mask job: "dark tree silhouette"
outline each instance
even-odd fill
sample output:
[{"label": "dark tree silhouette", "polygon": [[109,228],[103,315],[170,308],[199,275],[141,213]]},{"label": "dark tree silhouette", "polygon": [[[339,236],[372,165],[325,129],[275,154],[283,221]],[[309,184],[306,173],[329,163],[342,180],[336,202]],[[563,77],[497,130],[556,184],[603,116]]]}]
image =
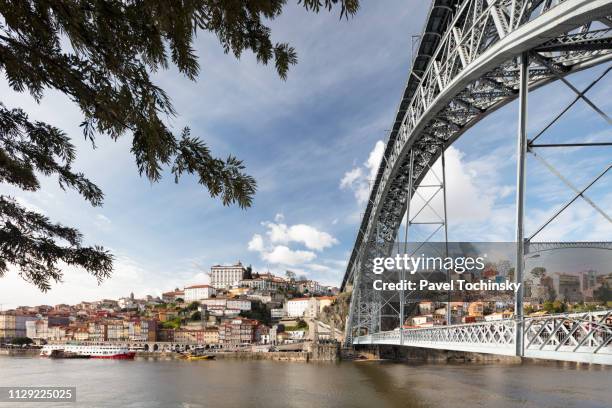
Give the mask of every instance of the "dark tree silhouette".
[{"label": "dark tree silhouette", "polygon": [[[286,43],[272,43],[266,21],[279,17],[287,0],[200,0],[178,1],[156,0],[56,0],[48,1],[0,1],[0,70],[14,91],[28,92],[40,103],[46,89],[55,89],[67,95],[80,109],[83,115],[81,126],[84,136],[95,147],[95,138],[104,135],[115,140],[128,134],[132,140],[131,150],[140,173],[153,182],[159,181],[165,168],[169,169],[176,182],[185,174],[193,174],[213,197],[219,197],[224,205],[236,204],[242,208],[250,207],[256,190],[256,181],[246,173],[243,163],[231,155],[225,159],[214,156],[203,141],[191,135],[187,127],[176,136],[164,122],[175,113],[168,95],[151,81],[150,73],[173,66],[189,79],[196,80],[200,68],[192,44],[198,31],[215,33],[225,51],[239,57],[245,49],[252,51],[261,64],[273,63],[281,78],[286,79],[289,67],[297,62],[296,50]],[[23,278],[45,291],[62,278],[61,263],[83,267],[100,281],[111,275],[113,256],[101,246],[83,247],[81,234],[75,229],[52,222],[47,217],[25,209],[13,198],[0,195],[0,277],[7,272],[9,264],[15,265]],[[101,190],[81,173],[72,168],[76,152],[70,138],[61,130],[47,123],[31,120],[23,110],[6,105],[0,100],[0,181],[27,191],[36,191],[40,188],[38,176],[57,176],[61,187],[74,189],[94,206],[101,206],[104,197]],[[298,4],[313,12],[339,6],[341,18],[356,13],[359,0],[299,0]]]}]

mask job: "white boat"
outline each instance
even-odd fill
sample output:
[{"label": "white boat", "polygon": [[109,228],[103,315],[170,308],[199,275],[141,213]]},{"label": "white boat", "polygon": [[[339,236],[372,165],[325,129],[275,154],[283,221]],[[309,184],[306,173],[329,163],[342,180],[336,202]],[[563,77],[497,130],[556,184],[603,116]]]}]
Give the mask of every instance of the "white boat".
[{"label": "white boat", "polygon": [[65,353],[69,353],[73,355],[88,356],[91,358],[106,359],[134,359],[135,353],[127,348],[129,347],[112,345],[89,345],[67,344],[51,344],[47,345],[44,345],[39,356],[46,357],[50,357],[54,350],[59,350]]}]

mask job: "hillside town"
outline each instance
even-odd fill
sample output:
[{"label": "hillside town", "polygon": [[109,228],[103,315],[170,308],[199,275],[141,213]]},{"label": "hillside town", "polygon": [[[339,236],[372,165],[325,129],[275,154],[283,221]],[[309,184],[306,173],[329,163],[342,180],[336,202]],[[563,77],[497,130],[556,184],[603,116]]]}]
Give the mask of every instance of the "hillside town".
[{"label": "hillside town", "polygon": [[256,344],[267,345],[286,344],[305,340],[308,334],[319,339],[335,339],[341,336],[341,331],[316,322],[323,310],[335,301],[338,289],[299,276],[288,270],[284,278],[270,273],[256,273],[239,262],[233,265],[216,265],[211,267],[209,284],[191,285],[166,291],[159,296],[148,295],[143,298],[136,298],[133,293],[128,296],[117,299],[105,299],[89,302],[83,301],[75,305],[61,304],[54,305],[22,306],[0,313],[0,342],[6,343],[16,338],[27,338],[38,344],[61,342],[150,342],[210,345],[221,348],[237,348]]},{"label": "hillside town", "polygon": [[[125,297],[87,302],[83,301],[75,305],[61,304],[54,305],[24,306],[0,312],[0,344],[6,344],[20,338],[39,344],[74,342],[108,342],[141,343],[144,351],[162,351],[162,344],[201,345],[211,348],[227,350],[245,349],[263,351],[273,350],[276,346],[325,341],[338,342],[342,340],[344,325],[348,311],[348,294],[339,295],[338,288],[324,285],[288,270],[283,277],[268,273],[258,273],[239,262],[233,265],[215,265],[210,268],[209,283],[190,285],[166,291],[159,296],[148,295],[143,298],[136,298],[133,293]],[[543,268],[534,268],[525,282],[525,314],[534,316],[571,311],[585,311],[597,309],[610,290],[612,275],[600,275],[591,270],[572,275],[557,273],[550,274]],[[500,295],[493,302],[480,299],[447,302],[422,298],[407,308],[403,328],[423,328],[448,324],[446,306],[450,305],[450,324],[473,323],[513,318],[514,298]],[[507,276],[492,269],[486,271],[485,278],[492,280]]]}]

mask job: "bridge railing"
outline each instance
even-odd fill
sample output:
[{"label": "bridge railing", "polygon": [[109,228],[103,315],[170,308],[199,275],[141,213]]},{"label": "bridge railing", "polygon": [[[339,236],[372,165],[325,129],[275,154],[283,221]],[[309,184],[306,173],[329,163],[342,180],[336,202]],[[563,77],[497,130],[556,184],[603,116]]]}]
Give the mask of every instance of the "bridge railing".
[{"label": "bridge railing", "polygon": [[[529,317],[524,320],[524,328],[523,356],[528,357],[570,361],[592,362],[612,364],[612,310],[592,312],[548,315],[540,317]],[[517,321],[513,319],[504,319],[477,323],[409,329],[380,332],[358,337],[354,339],[354,344],[386,344],[452,350],[508,355],[515,355],[515,333]]]},{"label": "bridge railing", "polygon": [[606,311],[552,315],[526,319],[524,332],[525,340],[524,345],[525,355],[541,356],[562,353],[581,353],[605,355],[612,356],[612,310]]}]

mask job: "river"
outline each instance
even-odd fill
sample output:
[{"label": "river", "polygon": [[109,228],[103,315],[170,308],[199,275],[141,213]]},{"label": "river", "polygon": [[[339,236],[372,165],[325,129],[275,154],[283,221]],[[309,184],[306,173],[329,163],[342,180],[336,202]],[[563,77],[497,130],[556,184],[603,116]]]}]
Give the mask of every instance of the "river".
[{"label": "river", "polygon": [[486,364],[415,364],[376,362],[308,363],[231,360],[197,361],[138,359],[134,361],[92,360],[57,360],[22,357],[0,357],[0,386],[76,386],[77,402],[60,404],[50,402],[21,404],[0,403],[0,407],[119,407],[138,408],[265,407],[367,407],[371,408],[392,407],[523,407],[609,407],[612,399],[612,369],[599,366],[579,366],[557,363],[531,363],[520,365]]}]

